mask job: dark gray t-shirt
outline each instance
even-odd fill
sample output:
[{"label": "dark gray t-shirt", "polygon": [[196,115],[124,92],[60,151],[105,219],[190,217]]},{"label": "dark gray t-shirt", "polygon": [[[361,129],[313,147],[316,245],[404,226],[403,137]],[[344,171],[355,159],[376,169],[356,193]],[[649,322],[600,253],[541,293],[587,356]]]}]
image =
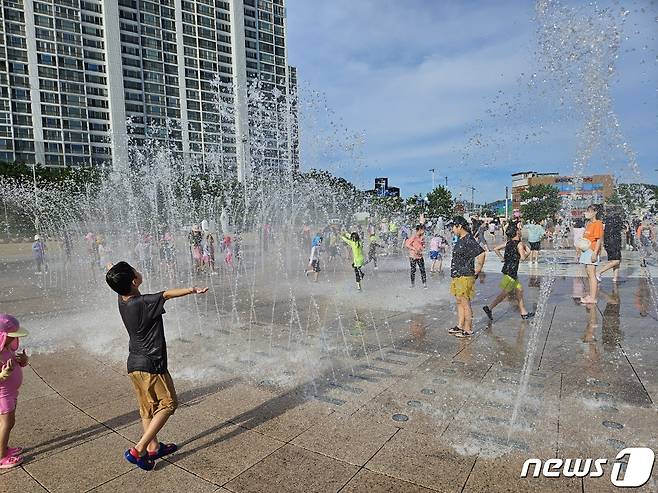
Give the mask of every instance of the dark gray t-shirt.
[{"label": "dark gray t-shirt", "polygon": [[163,374],[167,372],[167,354],[162,315],[165,313],[164,305],[165,299],[162,292],[136,296],[124,301],[120,295],[118,301],[119,312],[129,335],[129,354],[127,364],[127,372],[140,371],[156,374]]},{"label": "dark gray t-shirt", "polygon": [[453,278],[465,276],[475,276],[475,258],[483,252],[485,251],[478,242],[469,233],[467,235],[459,239],[453,249],[451,265],[451,277]]}]

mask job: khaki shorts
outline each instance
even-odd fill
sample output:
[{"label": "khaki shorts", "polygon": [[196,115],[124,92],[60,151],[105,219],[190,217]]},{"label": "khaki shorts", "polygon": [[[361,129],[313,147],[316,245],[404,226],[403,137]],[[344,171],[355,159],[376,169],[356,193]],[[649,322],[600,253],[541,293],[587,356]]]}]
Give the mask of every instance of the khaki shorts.
[{"label": "khaki shorts", "polygon": [[128,373],[135,390],[138,401],[140,417],[150,419],[160,411],[167,410],[173,414],[178,405],[176,393],[173,382],[169,373],[161,374],[156,374],[139,371],[135,371]]},{"label": "khaki shorts", "polygon": [[460,277],[452,278],[450,289],[451,294],[459,298],[466,298],[472,300],[475,295],[475,291],[474,287],[475,283],[475,276],[462,276]]}]

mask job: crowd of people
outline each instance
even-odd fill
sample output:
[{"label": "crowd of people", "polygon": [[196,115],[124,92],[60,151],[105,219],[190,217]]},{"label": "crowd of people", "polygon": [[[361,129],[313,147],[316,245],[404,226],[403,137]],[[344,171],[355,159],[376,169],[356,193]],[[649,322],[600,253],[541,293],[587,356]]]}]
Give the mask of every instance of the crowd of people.
[{"label": "crowd of people", "polygon": [[[429,255],[431,273],[442,274],[444,256],[450,251],[450,292],[456,300],[456,324],[447,332],[464,340],[474,334],[472,302],[475,296],[475,282],[482,273],[488,252],[493,252],[502,262],[499,293],[482,307],[487,317],[493,321],[494,309],[508,297],[514,298],[521,319],[531,319],[535,314],[526,308],[519,268],[521,261],[539,264],[542,242],[548,239],[556,249],[564,246],[565,234],[587,276],[587,293],[583,292],[580,301],[593,314],[602,274],[612,270],[612,281],[618,282],[623,247],[640,250],[643,266],[656,249],[656,236],[650,218],[629,223],[614,207],[607,210],[596,203],[587,208],[582,219],[578,218],[570,229],[557,222],[524,220],[516,214],[510,221],[457,216],[446,222],[442,218],[427,222],[422,215],[413,227],[401,221],[389,220],[373,221],[347,228],[332,223],[314,233],[310,224],[304,224],[299,234],[300,248],[310,250],[309,261],[303,272],[318,281],[321,270],[321,258],[326,254],[330,263],[344,258],[353,269],[357,290],[362,291],[368,263],[377,270],[379,256],[403,254],[408,257],[410,288],[414,288],[418,271],[423,288],[427,289],[425,254]],[[175,264],[177,256],[175,237],[166,231],[155,236],[143,235],[137,239],[133,255],[138,267],[123,261],[112,264],[112,250],[104,236],[90,232],[84,236],[87,259],[93,268],[105,270],[105,281],[118,296],[118,310],[130,338],[127,370],[136,394],[143,427],[143,435],[136,445],[124,452],[126,460],[144,470],[152,470],[157,460],[177,450],[177,444],[159,442],[157,436],[177,407],[176,391],[167,367],[167,355],[162,316],[166,300],[184,296],[205,294],[209,288],[195,287],[165,290],[154,294],[142,294],[139,289],[143,281],[142,272],[151,272],[154,257]],[[18,392],[22,382],[21,368],[29,363],[25,351],[18,353],[19,339],[28,335],[16,318],[8,314],[0,314],[0,469],[13,468],[23,463],[22,448],[9,446],[10,433],[14,426]],[[187,236],[191,265],[196,273],[216,272],[216,239],[204,224],[192,226]],[[225,234],[219,245],[225,266],[232,267],[240,258],[240,235]],[[32,250],[38,273],[47,270],[47,245],[40,235],[35,235]],[[265,224],[261,236],[263,251],[269,249],[274,237],[272,224]],[[72,241],[66,233],[62,245],[67,257],[71,255]],[[603,249],[607,254],[607,264],[600,266]]]},{"label": "crowd of people", "polygon": [[[431,261],[430,274],[442,273],[443,259],[448,250],[452,251],[450,269],[450,293],[455,296],[457,307],[457,323],[447,331],[458,338],[467,338],[473,335],[471,302],[475,295],[475,281],[480,276],[488,252],[492,252],[502,260],[500,291],[493,300],[483,307],[488,318],[493,321],[493,308],[510,296],[515,300],[521,319],[533,318],[534,313],[527,310],[523,296],[523,288],[518,275],[520,262],[527,261],[532,266],[538,266],[543,243],[549,242],[553,249],[571,248],[577,262],[582,265],[587,281],[587,290],[578,301],[586,306],[597,303],[598,287],[604,273],[612,270],[612,282],[618,282],[624,244],[626,249],[640,249],[642,266],[656,249],[655,234],[650,218],[632,223],[626,222],[618,208],[593,204],[585,210],[582,218],[577,218],[570,227],[563,221],[524,219],[517,213],[511,220],[458,216],[447,222],[441,219],[428,223],[422,215],[415,227],[392,220],[371,221],[366,224],[357,224],[348,229],[335,225],[329,225],[314,234],[309,224],[304,224],[300,234],[302,248],[310,248],[309,264],[305,270],[317,283],[321,270],[321,258],[326,250],[329,264],[344,256],[348,258],[354,272],[357,291],[363,290],[364,266],[371,263],[376,271],[378,255],[405,252],[409,260],[410,289],[416,287],[416,273],[419,272],[423,288],[427,289],[426,253]],[[342,255],[338,243],[343,241],[348,250]],[[601,266],[602,250],[607,253],[607,263]],[[627,234],[634,227],[636,234]]]}]

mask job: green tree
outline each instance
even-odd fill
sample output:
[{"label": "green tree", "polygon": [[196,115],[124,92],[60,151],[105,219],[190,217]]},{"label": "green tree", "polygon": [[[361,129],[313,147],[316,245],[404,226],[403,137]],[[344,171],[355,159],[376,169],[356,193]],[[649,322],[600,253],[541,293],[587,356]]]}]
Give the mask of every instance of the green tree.
[{"label": "green tree", "polygon": [[408,197],[405,202],[405,212],[407,217],[412,219],[414,222],[418,221],[420,214],[426,212],[425,202],[424,197],[420,194],[415,194],[415,195]]},{"label": "green tree", "polygon": [[643,216],[648,213],[654,214],[658,213],[658,186],[647,184],[620,184],[615,193],[608,201],[608,203],[622,206],[627,213],[637,216]]},{"label": "green tree", "polygon": [[430,192],[427,196],[429,200],[428,215],[432,217],[448,217],[452,215],[454,204],[451,192],[446,188],[444,186],[440,185]]},{"label": "green tree", "polygon": [[521,195],[521,213],[525,219],[530,220],[541,221],[550,217],[554,217],[561,207],[561,201],[557,188],[551,185],[542,185],[530,185],[527,190],[523,191]]}]

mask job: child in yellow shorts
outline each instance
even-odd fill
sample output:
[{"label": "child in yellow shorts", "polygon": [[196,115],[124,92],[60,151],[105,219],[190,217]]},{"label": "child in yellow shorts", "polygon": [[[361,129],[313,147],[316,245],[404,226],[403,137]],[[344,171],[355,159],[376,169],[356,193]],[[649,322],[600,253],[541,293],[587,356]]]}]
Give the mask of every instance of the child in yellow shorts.
[{"label": "child in yellow shorts", "polygon": [[474,288],[475,280],[482,269],[486,255],[485,251],[472,236],[469,224],[463,216],[456,216],[452,221],[452,232],[458,238],[454,246],[451,261],[451,293],[456,297],[458,317],[458,324],[447,331],[458,338],[470,338],[473,334],[471,301],[474,297]]}]

